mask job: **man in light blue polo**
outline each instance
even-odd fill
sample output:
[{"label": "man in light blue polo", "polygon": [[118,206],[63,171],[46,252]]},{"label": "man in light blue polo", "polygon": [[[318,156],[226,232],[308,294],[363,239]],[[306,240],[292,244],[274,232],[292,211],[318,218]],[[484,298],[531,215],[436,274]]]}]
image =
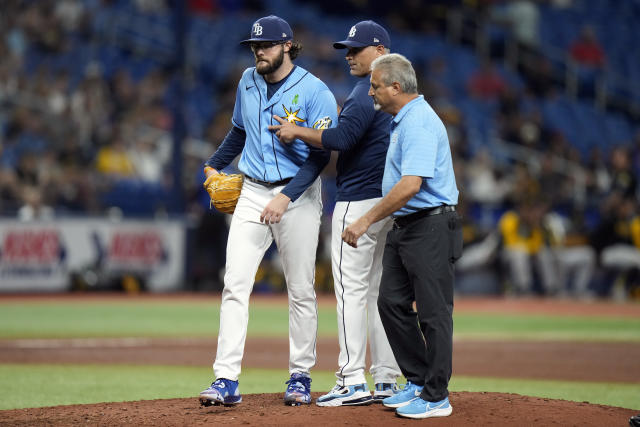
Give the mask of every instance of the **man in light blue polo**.
[{"label": "man in light blue polo", "polygon": [[[346,228],[342,237],[351,246],[357,247],[359,239],[371,225],[389,216],[393,215],[393,228],[388,234],[383,260],[383,272],[378,301],[379,313],[395,357],[407,383],[401,392],[382,401],[385,406],[395,408],[398,415],[411,418],[420,418],[448,416],[453,410],[448,398],[448,384],[452,371],[453,296],[454,262],[460,257],[462,250],[462,231],[455,208],[458,198],[449,142],[444,125],[422,96],[418,95],[415,73],[409,61],[401,55],[389,54],[372,61],[371,87],[369,93],[373,97],[375,106],[393,116],[382,186],[383,199],[361,217]],[[417,313],[412,309],[415,300]]]},{"label": "man in light blue polo", "polygon": [[325,84],[306,70],[293,64],[301,48],[294,38],[289,24],[281,18],[272,15],[258,19],[252,26],[250,38],[241,42],[250,46],[256,65],[245,70],[238,85],[231,130],[218,149],[204,165],[207,178],[230,164],[240,154],[238,167],[245,176],[241,194],[232,217],[228,238],[224,286],[221,305],[217,352],[213,367],[216,380],[198,396],[203,405],[234,405],[242,401],[238,385],[247,330],[249,298],[259,264],[274,239],[282,261],[289,299],[289,378],[284,396],[286,405],[310,404],[310,370],[316,362],[317,305],[314,287],[315,261],[322,208],[319,174],[329,160],[330,152],[312,147],[299,140],[284,146],[267,127],[276,123],[274,115],[298,126],[326,129],[338,120],[336,100]]}]

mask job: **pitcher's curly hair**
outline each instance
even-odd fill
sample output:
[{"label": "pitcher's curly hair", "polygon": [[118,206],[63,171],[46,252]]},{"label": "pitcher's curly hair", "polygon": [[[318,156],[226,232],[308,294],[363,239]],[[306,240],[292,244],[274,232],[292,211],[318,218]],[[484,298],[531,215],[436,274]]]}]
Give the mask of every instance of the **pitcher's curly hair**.
[{"label": "pitcher's curly hair", "polygon": [[293,60],[300,54],[303,49],[302,45],[301,43],[296,41],[292,41],[292,44],[288,53],[289,53],[290,59]]}]

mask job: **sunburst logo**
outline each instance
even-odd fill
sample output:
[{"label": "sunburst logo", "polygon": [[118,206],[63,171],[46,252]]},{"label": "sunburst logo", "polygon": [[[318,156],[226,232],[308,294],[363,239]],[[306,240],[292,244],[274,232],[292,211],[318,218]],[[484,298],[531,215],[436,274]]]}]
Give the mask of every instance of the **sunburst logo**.
[{"label": "sunburst logo", "polygon": [[300,110],[300,108],[294,112],[289,110],[283,105],[282,105],[286,115],[282,117],[283,119],[288,121],[289,122],[297,125],[298,122],[305,122],[306,120],[297,116]]}]

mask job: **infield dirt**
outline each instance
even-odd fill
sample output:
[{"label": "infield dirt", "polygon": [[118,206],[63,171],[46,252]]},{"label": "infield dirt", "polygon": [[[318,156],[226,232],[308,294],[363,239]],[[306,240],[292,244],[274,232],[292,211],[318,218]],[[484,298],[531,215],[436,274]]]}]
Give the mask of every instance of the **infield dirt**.
[{"label": "infield dirt", "polygon": [[[397,417],[392,410],[384,408],[381,404],[362,407],[321,408],[314,404],[298,407],[284,407],[280,394],[243,395],[243,402],[235,407],[200,407],[196,399],[177,399],[53,407],[4,411],[0,411],[0,424],[4,426],[33,425],[63,426],[74,425],[104,425],[161,426],[213,425],[296,426],[400,426],[405,425],[458,426],[625,426],[629,417],[636,414],[633,410],[591,404],[536,398],[511,394],[458,392],[451,394],[450,400],[454,409],[450,417],[425,420],[411,420]],[[321,394],[314,393],[314,399]]]}]

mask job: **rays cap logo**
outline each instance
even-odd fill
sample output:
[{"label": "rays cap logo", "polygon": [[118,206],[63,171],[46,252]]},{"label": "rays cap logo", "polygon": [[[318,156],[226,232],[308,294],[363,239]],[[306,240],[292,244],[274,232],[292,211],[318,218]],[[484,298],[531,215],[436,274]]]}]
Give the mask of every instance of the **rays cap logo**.
[{"label": "rays cap logo", "polygon": [[254,22],[251,28],[250,38],[239,42],[242,44],[248,44],[254,42],[265,42],[288,41],[293,39],[293,34],[290,25],[283,19],[274,15],[263,17]]},{"label": "rays cap logo", "polygon": [[391,43],[390,38],[388,33],[381,25],[371,20],[359,22],[351,27],[346,40],[333,43],[334,48],[341,49],[356,47],[357,48],[372,46],[382,45],[386,48],[391,48]]}]

